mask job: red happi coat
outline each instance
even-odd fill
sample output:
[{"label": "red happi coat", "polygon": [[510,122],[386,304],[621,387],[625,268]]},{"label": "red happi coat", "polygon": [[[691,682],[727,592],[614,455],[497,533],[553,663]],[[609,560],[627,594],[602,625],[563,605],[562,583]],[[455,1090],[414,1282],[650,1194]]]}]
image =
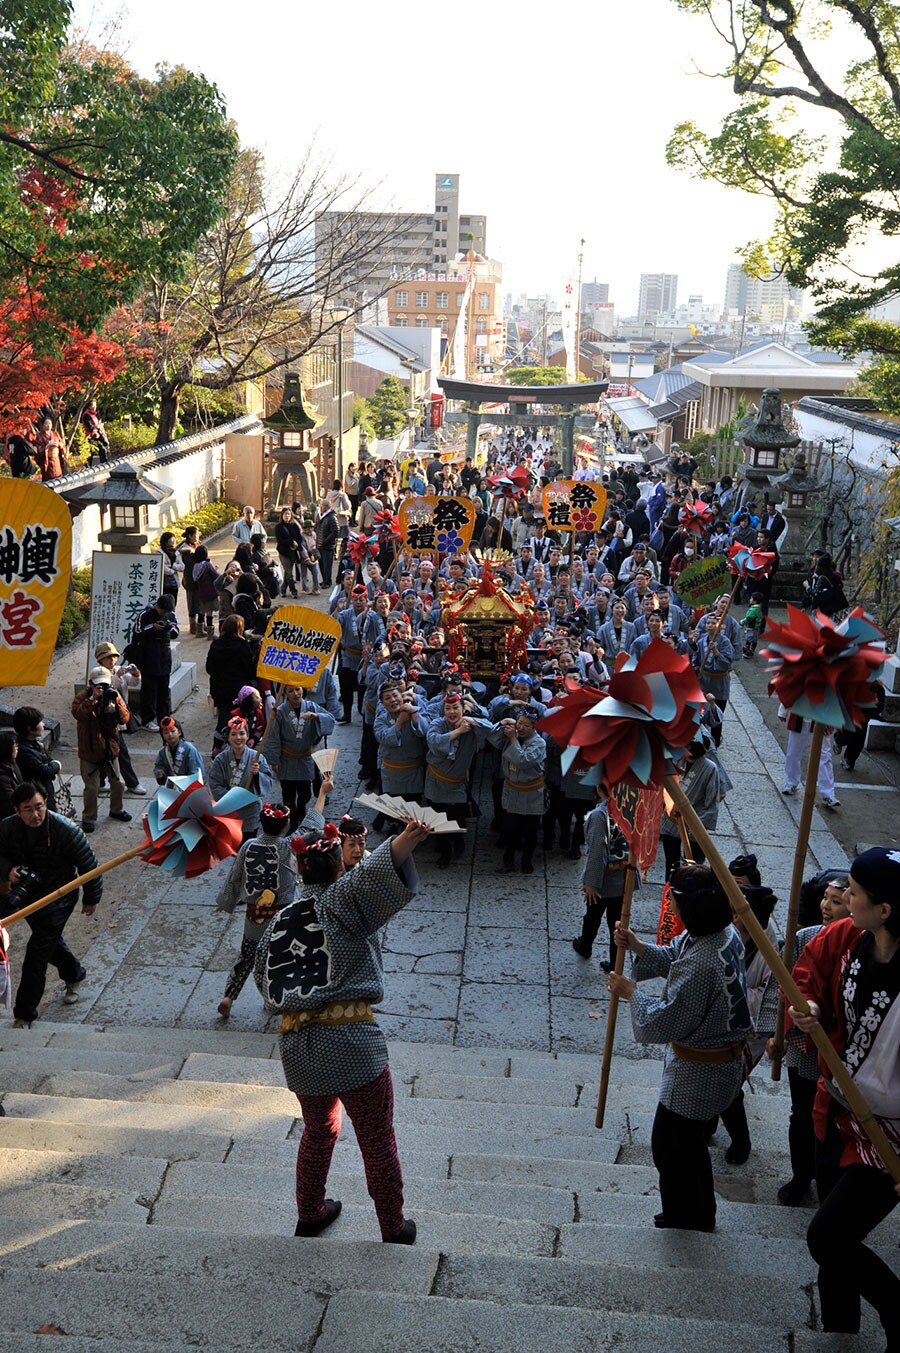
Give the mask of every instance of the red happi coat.
[{"label": "red happi coat", "polygon": [[[856,928],[850,918],[827,925],[810,940],[793,969],[794,980],[807,1000],[815,1001],[821,1011],[821,1024],[836,1051],[843,1056],[849,1039],[844,1007],[844,989],[849,977],[848,970],[865,932]],[[840,1161],[841,1167],[860,1163],[884,1169],[879,1156],[855,1115],[847,1109],[838,1108],[835,1122],[844,1144]],[[820,1074],[814,1108],[814,1122],[817,1139],[824,1140],[829,1109],[834,1100],[824,1082],[830,1073],[820,1055],[819,1062]],[[900,1116],[877,1119],[894,1150],[900,1153]],[[900,1105],[900,1083],[897,1084],[897,1101]],[[900,1082],[900,1059],[896,1075]],[[787,1013],[786,1024],[790,1027],[790,1017]]]}]

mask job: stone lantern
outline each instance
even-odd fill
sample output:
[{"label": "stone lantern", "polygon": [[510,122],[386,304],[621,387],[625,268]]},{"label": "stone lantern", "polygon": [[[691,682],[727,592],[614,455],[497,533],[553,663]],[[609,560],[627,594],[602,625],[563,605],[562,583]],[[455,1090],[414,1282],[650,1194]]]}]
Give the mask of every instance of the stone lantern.
[{"label": "stone lantern", "polygon": [[[316,427],[316,420],[308,414],[304,406],[301,380],[299,373],[287,371],[285,377],[282,405],[271,417],[263,420],[265,428],[279,439],[277,444],[272,447],[269,454],[272,465],[270,517],[276,518],[281,508],[295,500],[301,501],[308,507],[314,510],[318,499],[318,488],[314,469],[310,464],[311,452],[305,445],[305,434]],[[293,493],[290,497],[286,491],[290,479],[295,481]]]},{"label": "stone lantern", "polygon": [[115,552],[140,553],[149,541],[148,508],[163,501],[171,496],[171,491],[166,487],[143,478],[132,464],[124,460],[114,463],[106,480],[92,485],[77,494],[77,504],[97,503],[100,507],[103,528],[98,534],[99,543]]},{"label": "stone lantern", "polygon": [[780,553],[783,567],[788,570],[797,570],[805,574],[808,568],[807,549],[807,539],[809,532],[809,499],[823,490],[824,486],[808,476],[805,453],[801,448],[795,455],[791,470],[773,481],[782,494],[783,515],[788,528]]},{"label": "stone lantern", "polygon": [[739,438],[746,448],[746,460],[738,467],[737,476],[745,482],[739,498],[742,505],[750,499],[759,500],[759,506],[777,480],[782,450],[795,448],[800,444],[800,438],[786,429],[783,422],[781,393],[777,388],[767,388],[762,393],[758,415],[754,421],[742,429]]}]

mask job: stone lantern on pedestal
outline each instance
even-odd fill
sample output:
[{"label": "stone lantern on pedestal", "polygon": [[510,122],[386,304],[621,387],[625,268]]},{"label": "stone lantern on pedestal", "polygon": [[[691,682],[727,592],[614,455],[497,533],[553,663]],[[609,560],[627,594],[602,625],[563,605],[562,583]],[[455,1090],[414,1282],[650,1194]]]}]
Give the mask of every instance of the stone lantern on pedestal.
[{"label": "stone lantern on pedestal", "polygon": [[790,472],[774,479],[773,484],[781,498],[781,510],[787,526],[779,551],[779,569],[773,581],[772,597],[798,604],[803,594],[803,582],[809,570],[808,538],[810,527],[810,498],[823,491],[824,486],[808,476],[805,453],[801,448],[795,455]]},{"label": "stone lantern on pedestal", "polygon": [[[316,427],[316,420],[308,414],[304,406],[301,380],[299,373],[287,371],[285,375],[282,405],[271,417],[263,420],[265,428],[279,439],[269,452],[272,467],[270,517],[276,519],[281,508],[298,500],[313,511],[318,503],[318,487],[314,467],[310,464],[311,452],[305,444],[306,434]],[[292,493],[287,492],[289,481],[293,481]]]},{"label": "stone lantern on pedestal", "polygon": [[170,489],[141,477],[134,466],[125,460],[113,464],[107,479],[78,492],[76,500],[79,506],[95,502],[100,506],[102,530],[98,534],[98,541],[113,552],[140,553],[149,542],[148,521],[148,508],[172,496]]},{"label": "stone lantern on pedestal", "polygon": [[783,450],[798,447],[800,438],[786,429],[783,422],[781,393],[777,388],[766,388],[762,394],[757,418],[742,430],[739,438],[746,448],[746,458],[737,471],[738,480],[744,482],[738,497],[742,505],[752,499],[760,507],[777,479],[781,468],[780,459]]}]

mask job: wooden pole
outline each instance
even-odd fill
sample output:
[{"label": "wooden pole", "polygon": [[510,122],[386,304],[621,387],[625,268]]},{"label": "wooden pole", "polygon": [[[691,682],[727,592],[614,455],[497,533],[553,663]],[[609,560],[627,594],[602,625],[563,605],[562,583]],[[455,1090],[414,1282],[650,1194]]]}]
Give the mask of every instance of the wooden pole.
[{"label": "wooden pole", "polygon": [[[795,850],[782,957],[786,968],[790,970],[793,964],[800,896],[804,873],[824,735],[824,725],[814,722],[811,737],[806,779],[798,829],[798,837]],[[782,1060],[784,1052],[785,1006],[784,992],[779,992],[773,1055],[771,1065],[771,1077],[773,1081],[780,1081]]]},{"label": "wooden pole", "polygon": [[[595,1125],[598,1129],[603,1127],[604,1123],[617,1018],[619,999],[614,993],[610,998],[602,1062]],[[631,850],[629,855],[620,922],[623,929],[630,929],[631,908],[637,870],[636,854]],[[624,970],[625,949],[617,947],[614,970],[620,976]]]},{"label": "wooden pole", "polygon": [[150,844],[145,840],[141,844],[86,873],[77,877],[54,891],[2,919],[3,926],[7,927],[43,908],[114,868],[141,854]]},{"label": "wooden pole", "polygon": [[277,715],[278,701],[283,692],[284,683],[273,685],[273,709],[268,719],[261,739],[257,747],[251,749],[251,758],[247,769],[242,777],[240,787],[247,788],[255,772],[254,768],[261,755]]},{"label": "wooden pole", "polygon": [[[804,1014],[810,1013],[808,1003],[751,908],[676,778],[667,775],[666,788],[688,823],[691,830],[728,897],[733,910],[740,918],[794,1009]],[[866,1133],[895,1183],[900,1184],[900,1160],[825,1031],[820,1026],[810,1035],[844,1100]]]},{"label": "wooden pole", "polygon": [[681,840],[685,864],[693,864],[694,862],[689,832],[682,816],[679,811],[676,821]]},{"label": "wooden pole", "polygon": [[703,662],[698,672],[698,681],[701,679],[725,621],[729,613],[738,588],[742,581],[742,576],[738,574],[728,598],[726,608],[718,619],[713,631],[710,636]]}]

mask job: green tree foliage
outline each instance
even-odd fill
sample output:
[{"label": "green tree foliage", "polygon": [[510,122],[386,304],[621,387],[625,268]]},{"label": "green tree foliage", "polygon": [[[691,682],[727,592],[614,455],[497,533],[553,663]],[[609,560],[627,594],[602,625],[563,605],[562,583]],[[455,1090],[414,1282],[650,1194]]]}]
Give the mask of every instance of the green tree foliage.
[{"label": "green tree foliage", "polygon": [[566,384],[566,370],[562,367],[553,367],[528,366],[508,369],[504,374],[506,382],[511,385],[530,386],[553,386]]},{"label": "green tree foliage", "polygon": [[141,78],[116,54],[67,43],[72,0],[5,0],[0,28],[0,290],[35,286],[51,314],[90,332],[116,305],[134,295],[142,279],[152,273],[175,277],[200,236],[210,228],[219,213],[236,151],[235,133],[228,121],[220,93],[203,76],[178,68],[160,68],[154,81]]},{"label": "green tree foliage", "polygon": [[[900,291],[900,256],[860,267],[866,244],[878,236],[896,240],[900,228],[900,26],[894,0],[674,0],[680,9],[710,21],[723,41],[726,56],[718,75],[730,84],[739,102],[712,134],[687,121],[675,127],[666,152],[670,164],[698,176],[771,199],[775,207],[772,229],[766,239],[748,242],[742,252],[750,272],[761,273],[774,264],[792,284],[810,290],[817,310],[810,337],[851,354],[874,349],[879,359],[863,378],[894,406],[900,401],[900,326],[881,325],[877,335],[867,317],[870,308]],[[815,120],[815,135],[804,120],[812,108]],[[884,345],[871,347],[874,336]]]},{"label": "green tree foliage", "polygon": [[389,376],[384,379],[368,401],[371,424],[377,438],[389,438],[394,436],[406,426],[408,418],[409,398],[407,390],[396,377]]}]

